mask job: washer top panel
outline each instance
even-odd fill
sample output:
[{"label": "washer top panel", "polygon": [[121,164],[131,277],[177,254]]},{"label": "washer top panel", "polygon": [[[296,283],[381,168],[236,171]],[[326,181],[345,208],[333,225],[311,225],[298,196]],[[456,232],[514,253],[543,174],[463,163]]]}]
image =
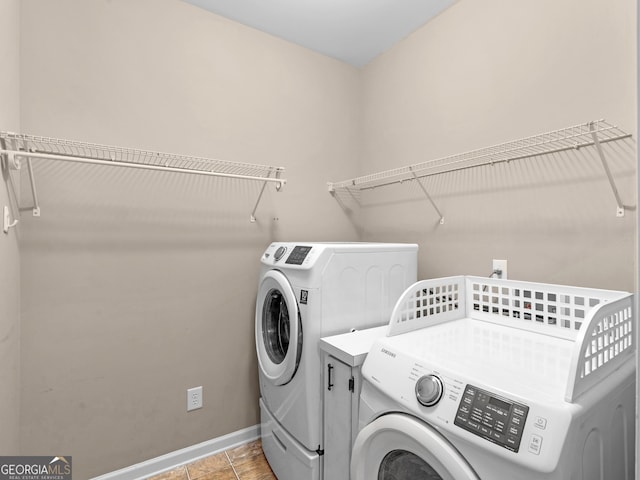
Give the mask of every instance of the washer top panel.
[{"label": "washer top panel", "polygon": [[376,243],[357,242],[347,243],[317,242],[273,242],[262,255],[261,262],[265,265],[277,267],[284,269],[310,269],[320,261],[324,254],[337,253],[371,253],[394,252],[417,252],[418,246],[414,244]]}]

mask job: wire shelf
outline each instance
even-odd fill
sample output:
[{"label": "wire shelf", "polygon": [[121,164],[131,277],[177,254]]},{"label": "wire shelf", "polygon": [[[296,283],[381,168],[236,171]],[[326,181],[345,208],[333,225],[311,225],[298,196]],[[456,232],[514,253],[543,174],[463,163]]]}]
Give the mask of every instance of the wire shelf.
[{"label": "wire shelf", "polygon": [[331,192],[341,189],[365,190],[439,174],[465,169],[522,159],[590,146],[594,145],[593,133],[597,135],[600,143],[605,143],[620,140],[631,137],[628,133],[604,120],[598,120],[529,137],[463,153],[371,174],[339,182],[330,182],[328,185]]},{"label": "wire shelf", "polygon": [[285,168],[280,167],[227,161],[223,160],[152,151],[47,137],[7,132],[0,132],[0,154],[6,156],[10,167],[14,169],[20,169],[22,159],[27,159],[34,204],[34,216],[40,216],[40,210],[31,163],[31,159],[41,159],[95,164],[180,173],[205,175],[263,182],[263,186],[250,217],[251,222],[255,222],[255,213],[267,183],[275,183],[278,191],[287,181],[281,177]]},{"label": "wire shelf", "polygon": [[597,120],[512,141],[476,150],[375,173],[338,182],[328,182],[329,193],[347,192],[352,195],[357,192],[409,181],[416,181],[439,216],[441,225],[445,219],[424,186],[418,179],[430,176],[489,165],[519,160],[592,146],[596,147],[617,202],[616,216],[624,216],[625,205],[623,204],[602,150],[601,144],[625,139],[633,136],[618,127],[610,124],[604,120]]},{"label": "wire shelf", "polygon": [[[160,167],[181,170],[187,173],[201,173],[220,174],[220,176],[236,176],[240,178],[275,181],[285,169],[280,167],[243,163],[214,159],[151,151],[55,138],[6,132],[0,132],[0,139],[7,141],[7,147],[14,149],[10,152],[18,156],[35,158],[49,156],[53,159],[75,158],[79,161],[86,160],[96,160],[103,161],[117,165],[139,167]],[[284,183],[284,178],[276,181]]]}]

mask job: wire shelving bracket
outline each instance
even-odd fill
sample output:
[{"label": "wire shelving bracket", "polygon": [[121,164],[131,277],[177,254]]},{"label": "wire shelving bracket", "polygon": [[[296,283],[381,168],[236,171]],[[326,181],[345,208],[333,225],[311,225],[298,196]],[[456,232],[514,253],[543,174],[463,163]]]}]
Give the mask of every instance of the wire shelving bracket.
[{"label": "wire shelving bracket", "polygon": [[255,213],[268,183],[274,183],[276,190],[280,191],[286,182],[281,176],[284,171],[284,167],[279,167],[244,163],[143,150],[38,136],[5,132],[0,132],[0,155],[6,162],[10,169],[19,170],[22,164],[22,159],[26,160],[34,205],[33,216],[40,216],[40,208],[31,159],[41,159],[133,168],[158,171],[202,175],[262,182],[262,186],[255,205],[250,215],[250,222],[256,222]]},{"label": "wire shelving bracket", "polygon": [[431,176],[483,166],[525,159],[543,155],[594,146],[602,163],[617,204],[616,216],[621,217],[625,215],[625,208],[635,208],[623,204],[602,148],[602,144],[630,138],[632,135],[615,126],[608,123],[604,120],[597,120],[488,147],[446,157],[388,170],[338,182],[328,182],[328,191],[334,195],[340,191],[357,192],[409,181],[416,181],[439,216],[441,225],[445,219],[420,179]]}]

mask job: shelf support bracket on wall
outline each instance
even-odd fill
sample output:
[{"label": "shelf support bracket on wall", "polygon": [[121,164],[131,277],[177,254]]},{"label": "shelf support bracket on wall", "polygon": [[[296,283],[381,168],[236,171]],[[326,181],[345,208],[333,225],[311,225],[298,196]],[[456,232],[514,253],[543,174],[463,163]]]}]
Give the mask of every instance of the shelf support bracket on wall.
[{"label": "shelf support bracket on wall", "polygon": [[616,215],[618,217],[623,217],[625,214],[625,207],[623,204],[612,174],[605,156],[599,139],[594,126],[594,121],[589,124],[590,133],[606,174],[615,198],[617,204]]},{"label": "shelf support bracket on wall", "polygon": [[[31,158],[27,157],[26,156],[27,166],[34,205],[32,211],[34,217],[40,217],[40,210],[35,180]],[[19,157],[22,156],[20,151],[0,150],[0,154],[5,154],[9,168],[17,171],[21,170],[22,164]]]},{"label": "shelf support bracket on wall", "polygon": [[417,183],[431,204],[440,218],[439,222],[441,225],[444,224],[444,217],[438,208],[430,195],[420,180],[417,176],[412,167],[408,167],[414,179]]},{"label": "shelf support bracket on wall", "polygon": [[28,169],[29,177],[34,205],[32,212],[34,217],[40,217],[40,210],[37,192],[35,182],[35,178],[32,165],[31,158],[27,158],[27,165]]},{"label": "shelf support bracket on wall", "polygon": [[[255,214],[265,189],[268,183],[265,179],[262,186],[254,207],[251,213],[250,218],[250,223],[255,223],[256,219]],[[279,191],[282,189],[284,182],[277,182],[276,185],[276,190]],[[276,178],[279,178],[280,174],[280,171],[276,171]],[[270,171],[267,175],[267,178],[270,177]]]},{"label": "shelf support bracket on wall", "polygon": [[15,227],[18,223],[18,219],[14,219],[13,222],[11,221],[9,207],[5,205],[3,209],[3,231],[6,235],[9,231],[9,229]]}]

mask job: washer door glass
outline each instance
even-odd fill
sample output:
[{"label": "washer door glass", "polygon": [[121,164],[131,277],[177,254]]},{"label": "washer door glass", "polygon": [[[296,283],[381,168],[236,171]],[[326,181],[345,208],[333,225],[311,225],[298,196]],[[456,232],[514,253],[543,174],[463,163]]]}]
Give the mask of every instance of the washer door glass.
[{"label": "washer door glass", "polygon": [[394,413],[381,416],[362,429],[358,434],[353,448],[351,464],[351,480],[369,480],[373,479],[384,480],[480,480],[464,457],[439,433],[426,423],[407,415]]},{"label": "washer door glass", "polygon": [[382,460],[378,474],[378,480],[418,479],[423,480],[442,480],[442,478],[427,462],[415,454],[404,450],[393,450],[386,455]]},{"label": "washer door glass", "polygon": [[257,356],[261,372],[272,382],[276,385],[284,385],[292,379],[297,369],[302,349],[302,330],[298,305],[293,290],[285,276],[277,270],[271,270],[264,275],[259,288],[256,306],[255,332]]},{"label": "washer door glass", "polygon": [[285,298],[282,292],[278,288],[273,288],[265,296],[262,318],[263,327],[262,331],[265,348],[270,360],[276,364],[281,364],[284,360],[289,349],[290,337],[290,321],[289,312]]}]

